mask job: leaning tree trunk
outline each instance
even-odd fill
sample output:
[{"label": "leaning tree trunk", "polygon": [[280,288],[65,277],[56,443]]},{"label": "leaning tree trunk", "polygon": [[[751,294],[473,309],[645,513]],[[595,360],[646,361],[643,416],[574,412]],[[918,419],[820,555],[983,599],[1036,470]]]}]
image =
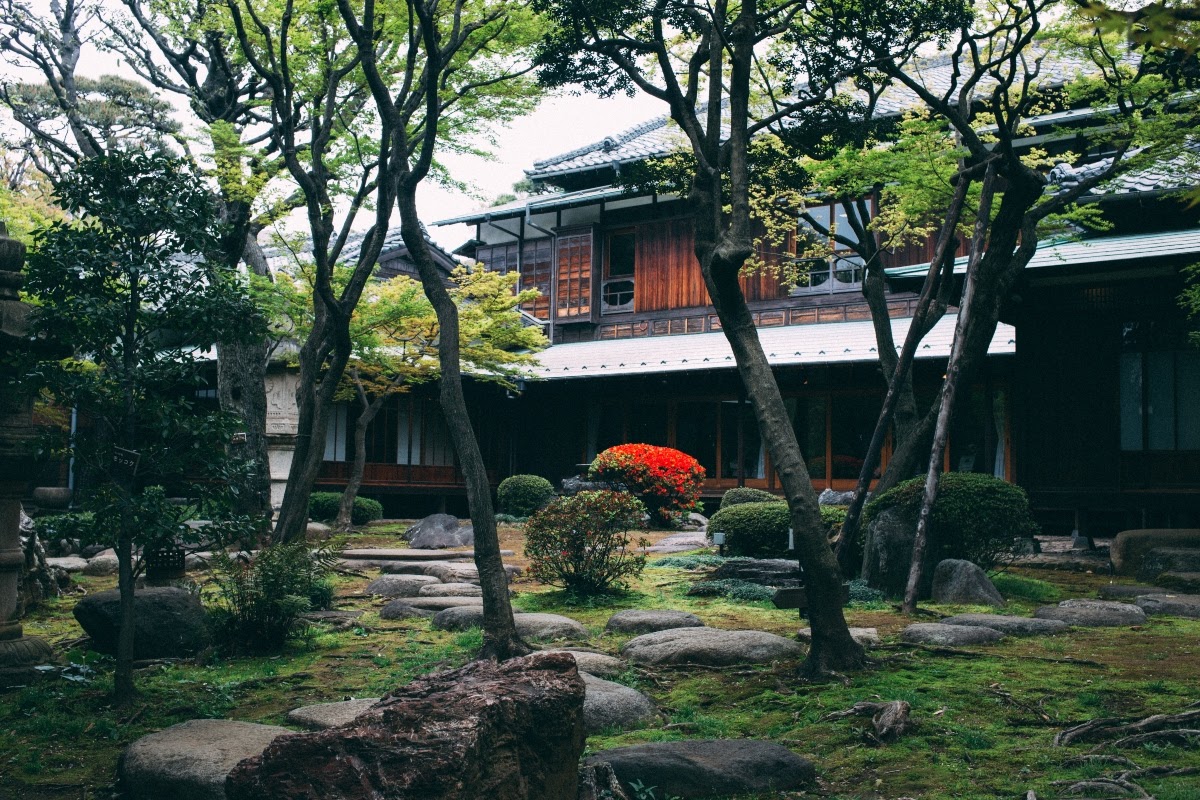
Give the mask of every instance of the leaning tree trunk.
[{"label": "leaning tree trunk", "polygon": [[361,387],[358,386],[359,398],[363,406],[361,413],[356,420],[354,437],[355,451],[350,475],[342,496],[334,527],[335,531],[346,531],[352,526],[353,507],[363,480],[366,460],[366,429],[381,409],[388,395],[383,395],[368,403]]},{"label": "leaning tree trunk", "polygon": [[439,401],[464,478],[474,533],[474,556],[483,596],[483,627],[484,641],[480,657],[503,660],[529,653],[532,649],[518,636],[512,612],[507,577],[501,556],[489,481],[481,452],[469,417],[462,386],[458,311],[434,263],[418,217],[414,186],[406,183],[398,194],[402,236],[411,256],[417,265],[425,293],[435,311],[439,327],[438,347],[440,364]]}]

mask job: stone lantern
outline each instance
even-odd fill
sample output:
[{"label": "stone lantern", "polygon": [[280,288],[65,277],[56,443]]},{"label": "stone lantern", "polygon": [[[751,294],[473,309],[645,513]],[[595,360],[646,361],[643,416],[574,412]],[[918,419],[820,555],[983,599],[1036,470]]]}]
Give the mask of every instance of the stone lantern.
[{"label": "stone lantern", "polygon": [[21,500],[30,487],[30,477],[35,474],[35,443],[39,434],[32,421],[32,397],[18,390],[12,357],[27,341],[29,306],[19,301],[18,292],[23,280],[25,244],[8,237],[6,227],[0,222],[0,687],[23,683],[35,675],[33,667],[53,661],[52,649],[44,640],[24,635],[19,620],[19,586],[25,561],[20,539]]}]

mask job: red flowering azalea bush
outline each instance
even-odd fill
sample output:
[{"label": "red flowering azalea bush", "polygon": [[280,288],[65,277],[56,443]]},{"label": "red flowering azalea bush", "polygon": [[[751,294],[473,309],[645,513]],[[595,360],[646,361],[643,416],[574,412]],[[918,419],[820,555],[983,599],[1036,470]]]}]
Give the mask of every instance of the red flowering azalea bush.
[{"label": "red flowering azalea bush", "polygon": [[[645,555],[630,548],[630,531],[641,528],[644,508],[639,500],[628,493],[603,490],[581,492],[573,496],[557,498],[531,517],[525,527],[525,554],[530,560],[530,572],[537,581],[562,587],[576,595],[604,594],[622,586],[624,578],[640,574],[646,562]],[[638,543],[643,547],[648,543],[643,540]]]},{"label": "red flowering azalea bush", "polygon": [[701,485],[705,476],[705,470],[694,457],[675,449],[644,444],[626,444],[610,448],[599,454],[590,466],[589,474],[592,480],[605,481],[622,487],[642,500],[650,514],[652,523],[659,526],[669,526],[676,515],[697,509]]}]

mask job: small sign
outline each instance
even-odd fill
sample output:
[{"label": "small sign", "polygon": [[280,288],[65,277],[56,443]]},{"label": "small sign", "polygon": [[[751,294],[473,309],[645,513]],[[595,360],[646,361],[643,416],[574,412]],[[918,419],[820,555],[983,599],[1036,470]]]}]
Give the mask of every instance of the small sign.
[{"label": "small sign", "polygon": [[788,543],[787,550],[791,551],[795,551],[795,542],[794,531],[791,527],[788,530]]},{"label": "small sign", "polygon": [[114,448],[112,464],[114,473],[129,477],[136,475],[141,453],[137,451],[120,448]]}]

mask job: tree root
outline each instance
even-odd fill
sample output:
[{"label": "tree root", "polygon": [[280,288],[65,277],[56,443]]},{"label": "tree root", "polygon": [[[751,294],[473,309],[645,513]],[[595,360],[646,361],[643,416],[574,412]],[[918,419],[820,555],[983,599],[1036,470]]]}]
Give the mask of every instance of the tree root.
[{"label": "tree root", "polygon": [[875,730],[874,736],[869,735],[878,745],[894,742],[907,732],[915,728],[916,724],[910,717],[911,706],[905,701],[891,701],[878,703],[863,701],[848,709],[828,714],[821,718],[822,721],[836,720],[854,716],[870,716]]},{"label": "tree root", "polygon": [[1138,746],[1148,743],[1166,743],[1180,745],[1188,745],[1200,740],[1200,729],[1175,729],[1148,732],[1124,737],[1111,742],[1099,744],[1089,752],[1096,752],[1107,747],[1118,748],[1129,748]]},{"label": "tree root", "polygon": [[[1054,745],[1060,747],[1079,742],[1118,739],[1123,742],[1134,739],[1136,735],[1161,731],[1179,731],[1189,724],[1200,723],[1200,708],[1175,714],[1157,714],[1132,722],[1125,722],[1118,718],[1102,718],[1091,720],[1063,730],[1054,739]],[[1188,730],[1186,736],[1200,735],[1200,731]],[[1139,741],[1129,741],[1125,746],[1142,743]]]},{"label": "tree root", "polygon": [[1097,793],[1104,797],[1117,797],[1148,798],[1152,797],[1139,784],[1117,777],[1111,778],[1096,778],[1079,781],[1056,781],[1051,785],[1060,786],[1065,786],[1064,793],[1075,796],[1079,796]]}]

